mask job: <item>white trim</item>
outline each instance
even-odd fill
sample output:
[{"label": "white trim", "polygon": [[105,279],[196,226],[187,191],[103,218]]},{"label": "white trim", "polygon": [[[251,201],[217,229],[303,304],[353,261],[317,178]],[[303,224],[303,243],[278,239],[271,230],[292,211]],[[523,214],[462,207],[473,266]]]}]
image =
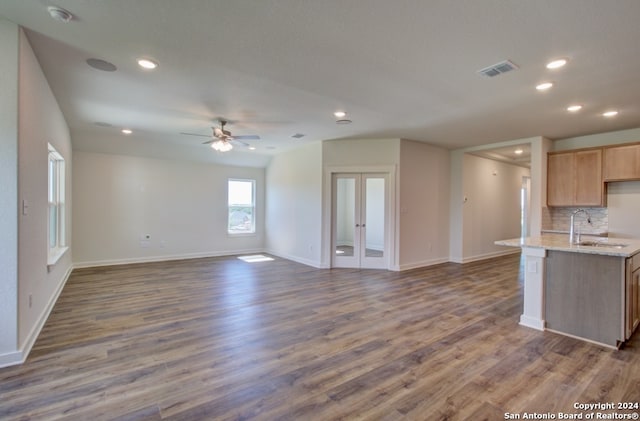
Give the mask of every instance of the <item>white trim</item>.
[{"label": "white trim", "polygon": [[450,261],[448,258],[437,258],[435,259],[431,259],[418,262],[411,263],[405,264],[400,265],[399,271],[402,271],[431,266],[439,264],[446,263]]},{"label": "white trim", "polygon": [[250,249],[234,250],[218,252],[209,252],[160,256],[151,256],[135,258],[131,258],[91,261],[74,263],[74,268],[84,268],[106,266],[125,265],[130,264],[147,263],[178,260],[182,260],[203,258],[212,257],[231,256],[241,254],[250,254],[267,252],[261,248],[256,248],[254,249]]},{"label": "white trim", "polygon": [[321,269],[329,269],[329,267],[323,267],[321,263],[317,261],[303,258],[292,255],[285,253],[276,252],[271,250],[266,250],[265,253],[273,255],[278,257],[316,268]]},{"label": "white trim", "polygon": [[323,167],[322,233],[321,238],[322,250],[320,267],[327,268],[331,268],[333,255],[332,244],[332,238],[333,222],[332,218],[333,208],[333,174],[338,173],[385,173],[387,176],[387,194],[388,225],[386,228],[385,239],[388,251],[385,258],[386,262],[386,269],[391,270],[398,270],[398,251],[396,247],[399,234],[397,228],[399,224],[396,210],[398,203],[396,196],[397,192],[397,174],[398,170],[396,164],[390,165],[370,165],[340,166],[327,165]]},{"label": "white trim", "polygon": [[9,352],[11,353],[0,354],[0,368],[16,365],[22,364],[26,358],[23,358],[23,354],[21,351]]},{"label": "white trim", "polygon": [[523,326],[535,329],[540,331],[544,331],[546,322],[543,320],[527,316],[523,314],[520,317],[520,319],[519,324]]},{"label": "white trim", "polygon": [[65,246],[63,247],[58,247],[54,249],[50,249],[51,254],[48,256],[47,267],[48,272],[50,272],[57,263],[60,258],[67,252],[69,248]]},{"label": "white trim", "polygon": [[66,284],[72,272],[75,267],[72,264],[68,269],[58,286],[45,307],[39,316],[37,321],[29,333],[24,343],[18,351],[0,355],[0,368],[8,366],[23,364],[26,360],[30,352],[56,303]]},{"label": "white trim", "polygon": [[483,260],[514,254],[520,253],[520,249],[516,248],[517,249],[512,249],[508,250],[492,252],[463,258],[462,259],[458,258],[454,258],[450,259],[450,262],[463,264]]}]

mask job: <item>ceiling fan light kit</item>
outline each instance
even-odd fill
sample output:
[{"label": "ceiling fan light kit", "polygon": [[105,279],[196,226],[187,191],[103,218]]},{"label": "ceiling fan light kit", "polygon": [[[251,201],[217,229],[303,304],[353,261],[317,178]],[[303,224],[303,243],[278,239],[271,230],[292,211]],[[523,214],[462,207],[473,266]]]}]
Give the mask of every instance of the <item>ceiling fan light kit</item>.
[{"label": "ceiling fan light kit", "polygon": [[[234,148],[231,142],[238,142],[253,150],[250,144],[244,142],[241,140],[259,140],[261,136],[255,135],[248,135],[234,136],[230,131],[225,129],[227,121],[223,119],[219,119],[220,127],[212,127],[212,132],[211,139],[202,144],[210,144],[213,149],[220,152],[227,152]],[[182,132],[181,134],[185,135],[209,137],[208,135],[204,135],[193,133]]]},{"label": "ceiling fan light kit", "polygon": [[233,149],[233,145],[229,142],[225,140],[218,140],[211,143],[211,147],[215,150],[221,152],[225,152],[229,151]]}]

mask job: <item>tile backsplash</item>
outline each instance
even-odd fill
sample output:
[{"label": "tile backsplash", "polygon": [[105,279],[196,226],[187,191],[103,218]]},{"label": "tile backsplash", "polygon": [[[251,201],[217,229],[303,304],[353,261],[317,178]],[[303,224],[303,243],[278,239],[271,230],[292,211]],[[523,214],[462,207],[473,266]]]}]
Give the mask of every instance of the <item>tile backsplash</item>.
[{"label": "tile backsplash", "polygon": [[[585,234],[600,234],[607,233],[608,229],[608,209],[604,207],[590,208],[581,207],[590,213],[592,223],[588,225],[584,214],[578,214],[575,218],[576,229]],[[570,227],[570,215],[579,208],[577,207],[547,207],[542,209],[542,229],[546,230],[569,231]]]}]

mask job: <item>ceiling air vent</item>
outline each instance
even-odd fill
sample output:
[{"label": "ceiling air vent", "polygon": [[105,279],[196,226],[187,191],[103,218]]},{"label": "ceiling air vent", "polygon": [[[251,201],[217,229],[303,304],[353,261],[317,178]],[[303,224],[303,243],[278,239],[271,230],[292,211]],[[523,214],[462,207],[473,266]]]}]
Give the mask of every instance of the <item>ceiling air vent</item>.
[{"label": "ceiling air vent", "polygon": [[519,66],[508,60],[506,60],[485,68],[478,71],[481,74],[488,77],[493,77],[513,70],[517,70]]}]

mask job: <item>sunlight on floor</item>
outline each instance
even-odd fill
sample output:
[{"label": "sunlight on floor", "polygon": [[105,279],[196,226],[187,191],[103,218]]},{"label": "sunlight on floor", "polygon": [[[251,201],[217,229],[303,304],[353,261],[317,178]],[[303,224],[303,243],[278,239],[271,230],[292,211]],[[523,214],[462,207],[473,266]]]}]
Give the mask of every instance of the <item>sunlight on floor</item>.
[{"label": "sunlight on floor", "polygon": [[238,259],[242,260],[249,263],[262,262],[271,261],[275,260],[273,258],[259,254],[260,255],[255,255],[239,256]]}]

